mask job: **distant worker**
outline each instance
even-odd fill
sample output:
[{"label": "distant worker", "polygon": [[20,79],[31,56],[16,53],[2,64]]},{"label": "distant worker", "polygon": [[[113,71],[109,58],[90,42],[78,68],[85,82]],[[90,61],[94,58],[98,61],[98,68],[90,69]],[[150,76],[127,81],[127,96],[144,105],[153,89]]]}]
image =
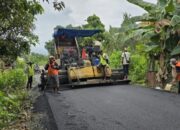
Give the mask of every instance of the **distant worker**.
[{"label": "distant worker", "polygon": [[107,69],[106,71],[108,65],[106,57],[106,54],[101,51],[100,52],[100,56],[99,54],[100,62],[99,67],[102,68],[104,81],[106,79],[106,75],[107,71],[106,73]]},{"label": "distant worker", "polygon": [[172,82],[170,83],[175,84],[176,82],[177,73],[176,70],[176,64],[177,62],[175,58],[171,58],[173,59],[170,59],[170,64],[172,68],[171,70],[172,78]]},{"label": "distant worker", "polygon": [[99,59],[95,52],[94,51],[91,58],[91,62],[93,66],[95,66],[99,65],[100,60]]},{"label": "distant worker", "polygon": [[26,70],[28,78],[27,84],[26,88],[27,86],[27,89],[31,89],[32,87],[33,78],[34,74],[34,67],[32,62],[29,62],[28,61]]},{"label": "distant worker", "polygon": [[45,71],[46,70],[42,69],[40,78],[41,82],[40,89],[41,87],[41,91],[43,91],[45,87],[46,83],[45,76],[46,76]]},{"label": "distant worker", "polygon": [[86,50],[90,59],[92,58],[92,55],[94,51],[94,49],[92,44],[88,45],[90,46],[87,46]]},{"label": "distant worker", "polygon": [[130,58],[130,53],[128,52],[126,47],[125,47],[121,57],[122,57],[122,62],[124,74],[124,79],[128,79],[129,68]]},{"label": "distant worker", "polygon": [[176,78],[178,82],[178,93],[180,93],[180,61],[179,59],[176,63],[176,67],[177,77]]},{"label": "distant worker", "polygon": [[58,65],[55,61],[55,60],[54,56],[50,56],[49,58],[49,62],[47,65],[46,63],[45,70],[48,70],[48,79],[47,84],[49,85],[50,83],[50,85],[53,89],[55,93],[57,93],[59,88],[59,77],[58,79],[59,67]]},{"label": "distant worker", "polygon": [[83,60],[87,59],[87,54],[85,48],[83,48],[82,51],[82,58]]}]

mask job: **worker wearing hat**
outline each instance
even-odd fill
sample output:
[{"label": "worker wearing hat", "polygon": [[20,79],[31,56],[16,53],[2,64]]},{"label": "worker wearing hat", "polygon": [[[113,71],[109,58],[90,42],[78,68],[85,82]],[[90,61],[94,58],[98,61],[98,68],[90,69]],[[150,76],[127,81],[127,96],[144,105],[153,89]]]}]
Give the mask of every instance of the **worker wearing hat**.
[{"label": "worker wearing hat", "polygon": [[46,64],[45,69],[46,70],[48,70],[48,81],[47,81],[49,85],[50,83],[51,87],[53,87],[54,92],[58,92],[59,86],[59,80],[58,76],[59,72],[59,67],[55,60],[55,57],[54,56],[50,56],[49,59],[49,63]]},{"label": "worker wearing hat", "polygon": [[126,47],[125,47],[121,57],[122,57],[122,62],[124,74],[124,79],[127,79],[128,77],[129,69],[129,65],[130,61],[129,63],[130,59],[130,53],[128,52]]},{"label": "worker wearing hat", "polygon": [[27,87],[26,85],[27,89],[31,89],[32,87],[33,78],[34,74],[34,67],[32,62],[28,62],[27,65],[28,65],[26,71],[28,76]]},{"label": "worker wearing hat", "polygon": [[108,64],[107,60],[108,61],[107,57],[105,53],[103,53],[102,49],[100,52],[99,59],[100,57],[100,62],[98,66],[101,68],[102,68],[103,72],[103,76],[104,80],[106,79],[106,75],[107,75],[106,69],[108,65]]}]

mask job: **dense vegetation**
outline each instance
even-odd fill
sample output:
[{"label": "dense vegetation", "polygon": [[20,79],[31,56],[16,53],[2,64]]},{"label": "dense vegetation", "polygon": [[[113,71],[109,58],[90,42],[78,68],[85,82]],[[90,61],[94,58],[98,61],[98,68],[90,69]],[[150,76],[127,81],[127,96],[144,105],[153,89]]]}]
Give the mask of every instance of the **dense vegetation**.
[{"label": "dense vegetation", "polygon": [[18,62],[17,60],[17,68],[12,70],[5,70],[4,72],[0,72],[0,111],[0,128],[4,127],[9,125],[9,123],[16,119],[18,119],[23,115],[21,115],[24,111],[24,101],[27,100],[27,95],[28,97],[27,91],[24,90],[26,82],[26,76],[23,69],[25,64],[23,61],[19,60]]},{"label": "dense vegetation", "polygon": [[31,53],[29,56],[29,61],[31,61],[35,64],[37,64],[41,66],[43,66],[47,63],[48,59],[48,56],[46,56],[42,54],[35,53]]},{"label": "dense vegetation", "polygon": [[[23,102],[28,98],[28,94],[25,88],[27,76],[25,75],[24,70],[27,60],[25,61],[17,57],[21,56],[23,57],[28,54],[29,54],[31,45],[35,45],[38,41],[38,37],[32,32],[35,28],[34,21],[36,19],[35,16],[43,13],[43,9],[41,5],[39,0],[1,0],[0,5],[0,107],[0,129],[10,125],[10,123],[17,119],[20,119],[24,111],[24,107],[25,103]],[[33,55],[29,56],[29,60],[33,60],[39,64],[43,64],[43,62],[46,58],[44,56],[36,54],[31,54]],[[54,7],[58,10],[64,9],[64,3],[60,2],[54,1]],[[13,66],[14,69],[10,69],[9,66]],[[8,65],[8,70],[7,68]]]}]

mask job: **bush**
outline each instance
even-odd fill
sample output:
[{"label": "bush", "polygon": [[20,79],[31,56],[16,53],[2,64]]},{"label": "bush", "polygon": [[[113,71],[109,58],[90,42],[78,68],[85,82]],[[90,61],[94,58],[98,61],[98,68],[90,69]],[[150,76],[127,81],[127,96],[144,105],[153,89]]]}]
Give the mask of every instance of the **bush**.
[{"label": "bush", "polygon": [[120,53],[121,55],[120,51],[113,51],[110,56],[110,66],[113,68],[119,68],[120,66],[121,61],[121,57]]},{"label": "bush", "polygon": [[44,66],[47,62],[48,60],[48,56],[43,55],[41,54],[35,53],[31,53],[30,57],[29,55],[29,60],[35,63],[35,64],[42,65]]},{"label": "bush", "polygon": [[3,107],[0,107],[0,128],[1,128],[8,125],[11,122],[21,116],[20,115],[19,113],[22,111],[21,105],[22,107],[23,102],[22,102],[27,96],[27,92],[23,91],[17,91],[13,94],[6,94],[5,92],[1,91],[0,92],[0,105]]},{"label": "bush", "polygon": [[0,128],[9,125],[7,124],[19,117],[19,113],[21,112],[21,107],[24,100],[27,96],[27,92],[25,91],[24,90],[26,82],[26,76],[24,73],[23,69],[16,69],[12,70],[7,70],[2,73],[0,73],[0,110]]},{"label": "bush", "polygon": [[144,55],[135,54],[131,55],[130,72],[129,76],[132,81],[132,82],[140,84],[144,84],[145,82],[145,77],[147,70],[147,61],[145,55]]},{"label": "bush", "polygon": [[18,57],[16,61],[16,68],[24,69],[26,65],[26,61],[25,63],[24,59]]},{"label": "bush", "polygon": [[9,70],[2,73],[0,73],[0,90],[12,91],[17,89],[21,89],[25,87],[24,86],[26,82],[26,76],[23,69],[15,69],[13,70]]}]

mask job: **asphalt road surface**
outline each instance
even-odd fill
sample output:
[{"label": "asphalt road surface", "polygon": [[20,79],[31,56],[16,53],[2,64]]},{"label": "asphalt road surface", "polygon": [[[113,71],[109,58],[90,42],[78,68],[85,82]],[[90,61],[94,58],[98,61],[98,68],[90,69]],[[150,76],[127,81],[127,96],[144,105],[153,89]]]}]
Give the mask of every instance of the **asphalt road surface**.
[{"label": "asphalt road surface", "polygon": [[61,94],[46,93],[47,98],[51,108],[55,120],[57,125],[58,130],[180,130],[180,96],[176,94],[169,93],[146,88],[138,87],[133,87],[130,85],[118,85],[116,86],[106,86],[92,87],[62,91]]}]

